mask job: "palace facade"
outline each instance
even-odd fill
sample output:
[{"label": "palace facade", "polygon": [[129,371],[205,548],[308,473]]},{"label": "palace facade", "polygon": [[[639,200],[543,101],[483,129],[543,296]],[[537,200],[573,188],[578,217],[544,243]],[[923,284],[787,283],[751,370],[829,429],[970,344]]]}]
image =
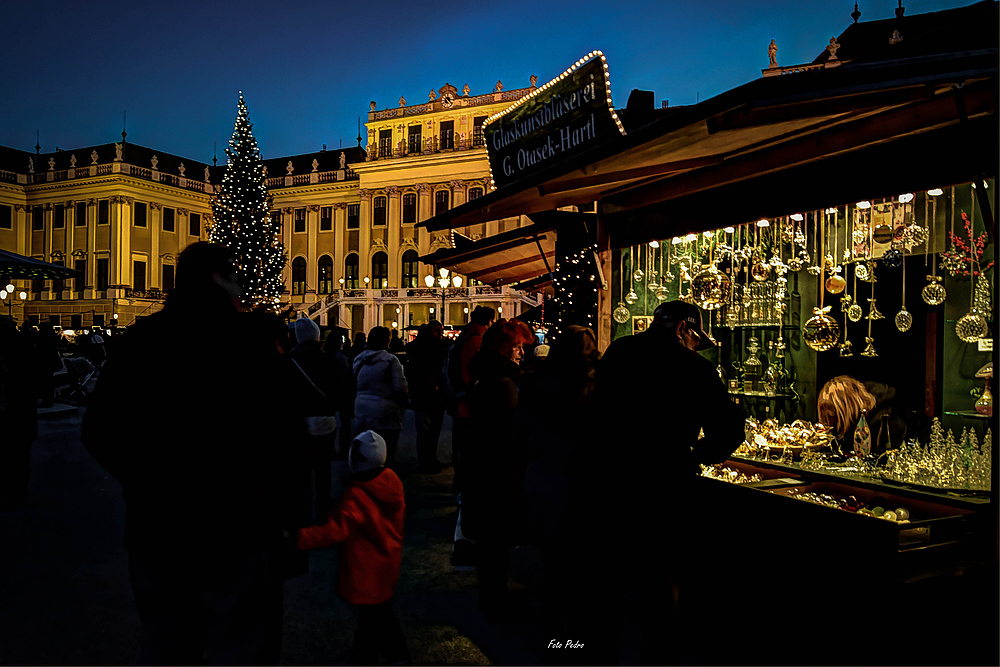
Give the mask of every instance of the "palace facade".
[{"label": "palace facade", "polygon": [[[356,334],[377,325],[405,329],[435,318],[455,327],[464,324],[475,305],[490,305],[509,318],[537,304],[539,298],[508,286],[482,285],[449,275],[446,289],[437,269],[419,259],[456,241],[452,232],[429,232],[415,224],[443,211],[485,194],[490,176],[482,129],[484,119],[534,90],[534,76],[530,87],[505,91],[499,81],[493,92],[476,95],[448,84],[430,92],[426,103],[410,105],[401,97],[398,106],[381,109],[372,101],[367,124],[367,145],[264,160],[273,216],[279,216],[288,260],[282,306],[291,317],[309,316],[324,326],[337,326]],[[18,322],[50,321],[64,329],[127,325],[162,308],[166,293],[172,289],[177,255],[192,242],[207,239],[212,220],[211,199],[222,180],[225,167],[192,160],[127,142],[124,135],[121,142],[46,153],[0,147],[0,248],[77,269],[82,277],[69,280],[13,280],[16,289],[1,303]],[[518,216],[458,231],[472,240],[522,226],[528,219]]]}]

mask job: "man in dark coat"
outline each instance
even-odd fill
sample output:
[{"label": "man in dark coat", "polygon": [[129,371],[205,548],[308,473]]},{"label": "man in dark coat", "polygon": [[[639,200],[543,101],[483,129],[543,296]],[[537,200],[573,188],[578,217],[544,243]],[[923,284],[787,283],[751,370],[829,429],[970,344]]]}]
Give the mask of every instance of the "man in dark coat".
[{"label": "man in dark coat", "polygon": [[619,534],[627,538],[628,550],[615,545],[606,551],[610,589],[621,591],[624,599],[638,612],[643,632],[642,657],[643,664],[671,664],[680,658],[675,654],[680,638],[676,632],[675,606],[679,581],[683,579],[685,550],[691,547],[685,526],[692,512],[689,488],[699,471],[698,464],[725,461],[744,439],[744,417],[742,409],[733,403],[711,363],[696,352],[714,346],[714,342],[703,330],[699,308],[679,300],[658,305],[648,331],[612,341],[598,364],[595,384],[599,402],[607,411],[601,421],[607,428],[604,438],[606,449],[593,453],[588,463],[594,472],[584,487],[605,489],[593,507],[599,525],[615,525]]},{"label": "man in dark coat", "polygon": [[[142,627],[141,662],[148,664],[278,664],[282,623],[282,533],[293,526],[287,521],[292,495],[286,485],[296,461],[287,449],[304,440],[286,399],[287,366],[279,352],[273,326],[238,310],[240,290],[228,251],[217,244],[201,242],[189,246],[179,257],[176,286],[162,310],[129,327],[112,349],[83,421],[83,442],[97,461],[121,483],[126,506],[125,547],[129,553],[131,582]],[[196,335],[178,334],[195,328]]]},{"label": "man in dark coat", "polygon": [[446,347],[443,338],[444,328],[440,322],[433,320],[420,327],[416,338],[405,346],[406,360],[405,372],[409,389],[411,409],[415,412],[417,463],[419,473],[436,473],[441,471],[443,465],[437,458],[437,448],[444,415],[444,390],[442,386]]}]

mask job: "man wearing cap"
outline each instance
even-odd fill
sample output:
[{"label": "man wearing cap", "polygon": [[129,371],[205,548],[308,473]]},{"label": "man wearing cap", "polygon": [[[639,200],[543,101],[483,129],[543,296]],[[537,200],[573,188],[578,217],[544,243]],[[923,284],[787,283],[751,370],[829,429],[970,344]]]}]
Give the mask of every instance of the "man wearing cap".
[{"label": "man wearing cap", "polygon": [[725,461],[745,438],[743,409],[733,403],[712,364],[697,352],[715,347],[715,341],[703,330],[700,309],[681,300],[659,304],[647,331],[613,340],[598,364],[596,379],[597,403],[607,410],[602,419],[602,445],[591,463],[594,474],[589,476],[590,487],[608,489],[596,511],[627,538],[627,550],[621,543],[607,547],[610,590],[623,595],[628,605],[635,605],[643,632],[642,660],[644,664],[671,664],[682,658],[677,653],[680,637],[672,637],[678,581],[683,579],[689,541],[685,524],[693,512],[689,486],[699,471],[698,464]]}]

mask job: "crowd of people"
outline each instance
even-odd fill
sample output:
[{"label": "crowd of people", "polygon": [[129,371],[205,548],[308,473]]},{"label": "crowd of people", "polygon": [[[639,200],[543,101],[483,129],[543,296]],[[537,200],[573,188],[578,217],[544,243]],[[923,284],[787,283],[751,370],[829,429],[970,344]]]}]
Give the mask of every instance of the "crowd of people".
[{"label": "crowd of people", "polygon": [[[638,613],[645,635],[643,660],[671,658],[654,649],[672,626],[681,578],[682,494],[698,463],[724,461],[743,439],[742,413],[732,405],[712,366],[694,351],[709,344],[697,308],[678,301],[660,305],[649,331],[614,342],[602,358],[592,329],[569,325],[549,344],[540,344],[528,326],[517,320],[498,319],[493,308],[477,307],[455,342],[447,339],[440,321],[427,322],[406,345],[383,326],[356,335],[352,343],[334,334],[322,341],[321,328],[307,318],[288,325],[275,316],[241,311],[239,286],[228,251],[212,243],[195,243],[179,257],[176,284],[162,311],[135,323],[109,350],[83,420],[82,440],[97,462],[121,483],[126,504],[125,540],[135,601],[142,624],[142,662],[150,664],[277,664],[280,657],[284,579],[307,572],[306,551],[341,542],[338,592],[359,610],[351,660],[405,664],[410,660],[405,633],[392,612],[393,590],[401,568],[405,501],[397,453],[405,410],[413,410],[418,474],[436,474],[451,464],[458,511],[453,542],[453,564],[476,568],[479,609],[490,624],[525,617],[526,610],[507,592],[512,547],[534,545],[543,561],[542,622],[548,635],[581,642],[569,660],[582,664],[615,664],[622,648],[622,625]],[[345,459],[351,471],[342,499],[331,500],[332,461]],[[623,414],[658,415],[641,427],[625,436],[615,426]],[[438,454],[445,414],[452,418],[451,458]],[[673,522],[670,530],[648,530],[651,520]],[[178,337],[175,333],[198,322],[196,336]]]}]

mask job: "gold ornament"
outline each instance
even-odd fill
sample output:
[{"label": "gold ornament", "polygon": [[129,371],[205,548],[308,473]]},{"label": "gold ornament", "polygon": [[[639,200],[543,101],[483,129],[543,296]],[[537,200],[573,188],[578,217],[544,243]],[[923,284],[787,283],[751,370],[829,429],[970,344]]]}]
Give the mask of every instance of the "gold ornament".
[{"label": "gold ornament", "polygon": [[862,356],[871,357],[877,357],[878,355],[874,348],[873,343],[873,337],[866,337],[866,347],[861,353]]},{"label": "gold ornament", "polygon": [[900,332],[906,332],[912,327],[912,315],[906,310],[904,305],[895,317],[895,325]]},{"label": "gold ornament", "polygon": [[844,340],[839,346],[839,356],[844,357],[853,357],[852,345],[850,340]]},{"label": "gold ornament", "polygon": [[884,315],[877,309],[874,297],[869,299],[870,306],[870,310],[867,319],[872,320],[877,320],[884,319]]},{"label": "gold ornament", "polygon": [[758,260],[751,266],[751,274],[754,280],[759,282],[767,279],[770,272],[770,268],[768,264],[762,261]]},{"label": "gold ornament", "polygon": [[977,311],[973,310],[960,318],[956,325],[956,333],[963,342],[970,343],[976,342],[985,336],[989,330],[986,321]]},{"label": "gold ornament", "polygon": [[930,305],[938,305],[944,302],[947,296],[947,292],[941,282],[941,277],[935,275],[927,276],[927,278],[930,282],[924,287],[921,294],[924,301]]},{"label": "gold ornament", "polygon": [[857,322],[861,320],[863,316],[863,311],[861,307],[856,303],[852,303],[847,311],[847,317],[853,322]]},{"label": "gold ornament", "polygon": [[834,273],[825,282],[825,289],[832,294],[838,294],[842,292],[846,289],[847,283],[846,279],[840,275],[840,266],[833,269]]},{"label": "gold ornament", "polygon": [[814,308],[814,316],[804,323],[802,331],[803,339],[810,348],[817,351],[827,351],[836,346],[840,335],[840,328],[838,322],[828,315],[831,307],[827,306],[823,308]]},{"label": "gold ornament", "polygon": [[731,289],[731,282],[728,276],[717,269],[714,264],[697,273],[691,280],[691,291],[695,304],[704,310],[717,310],[727,303]]}]

